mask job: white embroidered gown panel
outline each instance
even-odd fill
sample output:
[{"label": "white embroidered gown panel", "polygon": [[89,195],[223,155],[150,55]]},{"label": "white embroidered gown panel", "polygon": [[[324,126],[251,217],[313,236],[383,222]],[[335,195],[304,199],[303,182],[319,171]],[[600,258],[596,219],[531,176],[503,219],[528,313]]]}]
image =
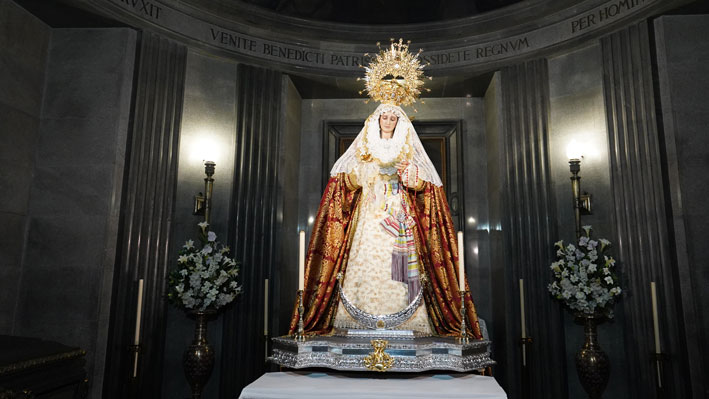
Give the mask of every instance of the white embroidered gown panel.
[{"label": "white embroidered gown panel", "polygon": [[[392,252],[396,238],[385,231],[380,224],[390,213],[396,214],[402,210],[403,191],[399,190],[399,180],[396,172],[391,175],[381,174],[379,165],[375,162],[361,162],[353,171],[362,187],[362,202],[359,209],[360,213],[356,224],[343,286],[344,292],[354,305],[365,312],[376,315],[397,313],[408,305],[408,288],[406,283],[392,280]],[[401,325],[397,329],[418,331],[423,333],[432,334],[425,304],[420,305],[410,320]],[[334,326],[340,328],[362,328],[347,312],[343,306],[338,306]]]}]

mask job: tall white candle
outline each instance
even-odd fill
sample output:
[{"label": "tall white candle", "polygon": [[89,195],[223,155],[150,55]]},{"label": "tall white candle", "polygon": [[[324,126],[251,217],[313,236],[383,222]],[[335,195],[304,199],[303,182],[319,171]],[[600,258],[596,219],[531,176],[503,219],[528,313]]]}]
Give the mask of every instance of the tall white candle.
[{"label": "tall white candle", "polygon": [[264,282],[264,335],[268,337],[268,297],[269,283],[269,279],[265,279]]},{"label": "tall white candle", "polygon": [[142,315],[143,290],[144,286],[144,280],[139,278],[138,285],[137,307],[136,314],[135,334],[134,339],[134,345],[138,345],[140,340],[141,319]]},{"label": "tall white candle", "polygon": [[305,257],[305,231],[301,230],[299,234],[299,265],[298,284],[299,290],[304,290],[304,279]]},{"label": "tall white candle", "polygon": [[655,282],[651,282],[650,285],[651,291],[652,307],[653,325],[654,329],[655,351],[657,353],[661,353],[660,339],[659,332],[659,326],[657,305],[656,286]]},{"label": "tall white candle", "polygon": [[465,282],[464,271],[465,267],[464,254],[464,239],[462,230],[457,232],[458,250],[459,266],[458,275],[459,291],[465,291]]},{"label": "tall white candle", "polygon": [[[138,285],[137,307],[136,314],[136,320],[134,340],[134,345],[138,347],[140,340],[140,335],[142,312],[143,292],[144,284],[144,280],[139,278]],[[139,353],[136,349],[134,356],[133,378],[137,378],[138,368],[138,359]]]},{"label": "tall white candle", "polygon": [[524,279],[519,279],[520,303],[521,328],[521,335],[523,340],[522,343],[522,356],[523,366],[526,366],[526,329],[525,314],[524,291]]},{"label": "tall white candle", "polygon": [[525,314],[524,291],[524,281],[523,279],[519,279],[520,302],[521,327],[521,334],[522,338],[526,338],[526,331]]},{"label": "tall white candle", "polygon": [[[659,325],[657,305],[656,285],[654,281],[650,283],[651,293],[652,307],[653,325],[654,331],[655,349],[655,353],[660,354],[661,350],[659,332]],[[660,362],[658,361],[656,365],[656,369],[658,381],[658,386],[662,389],[662,377],[661,373]]]}]

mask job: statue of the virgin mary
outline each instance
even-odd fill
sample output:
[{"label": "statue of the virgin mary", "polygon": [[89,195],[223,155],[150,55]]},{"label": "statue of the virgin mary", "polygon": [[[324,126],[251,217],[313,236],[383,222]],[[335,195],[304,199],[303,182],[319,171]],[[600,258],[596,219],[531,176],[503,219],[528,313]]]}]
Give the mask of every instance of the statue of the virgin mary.
[{"label": "statue of the virgin mary", "polygon": [[[358,136],[333,167],[315,219],[306,257],[303,319],[305,332],[311,334],[329,334],[333,328],[350,329],[361,328],[361,324],[346,311],[337,294],[337,278],[341,277],[341,289],[353,306],[365,313],[375,315],[390,315],[410,306],[418,296],[423,302],[404,323],[394,328],[415,331],[422,334],[446,336],[457,335],[461,332],[461,303],[458,282],[458,255],[456,235],[440,177],[428,156],[408,116],[399,105],[409,105],[419,96],[423,75],[417,54],[411,54],[402,40],[381,52],[367,69],[367,91],[371,98],[382,103],[366,120]],[[467,335],[481,339],[477,315],[469,291],[465,296]],[[295,333],[299,316],[296,309],[290,325],[290,333]]]}]

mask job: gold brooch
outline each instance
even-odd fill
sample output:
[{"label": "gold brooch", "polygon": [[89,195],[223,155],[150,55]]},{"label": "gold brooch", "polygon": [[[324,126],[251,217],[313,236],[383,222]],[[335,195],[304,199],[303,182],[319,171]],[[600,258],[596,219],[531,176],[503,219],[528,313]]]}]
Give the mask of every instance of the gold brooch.
[{"label": "gold brooch", "polygon": [[370,342],[375,351],[364,358],[364,361],[366,368],[372,371],[385,372],[393,365],[394,359],[389,354],[385,353],[385,350],[388,345],[388,340],[371,340]]}]

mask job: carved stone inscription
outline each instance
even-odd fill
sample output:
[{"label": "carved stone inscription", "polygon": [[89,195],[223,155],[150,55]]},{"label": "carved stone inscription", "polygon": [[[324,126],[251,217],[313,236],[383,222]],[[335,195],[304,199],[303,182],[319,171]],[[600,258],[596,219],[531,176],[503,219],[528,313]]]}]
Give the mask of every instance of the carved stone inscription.
[{"label": "carved stone inscription", "polygon": [[602,6],[598,9],[584,15],[575,20],[571,21],[571,29],[572,33],[576,33],[594,26],[603,23],[607,20],[618,17],[625,13],[629,12],[633,9],[646,3],[646,0],[618,0]]},{"label": "carved stone inscription", "polygon": [[160,14],[163,8],[156,3],[146,0],[117,0],[121,3],[123,3],[131,7],[135,11],[143,15],[155,20],[160,20]]},{"label": "carved stone inscription", "polygon": [[[202,20],[160,3],[160,0],[87,0],[96,3],[108,2],[119,6],[122,12],[158,25],[164,29],[231,52],[235,54],[254,58],[269,62],[273,61],[297,67],[309,67],[340,72],[360,73],[359,66],[368,64],[370,59],[361,52],[334,50],[331,43],[312,41],[302,45],[281,42],[253,34],[248,34],[216,25],[208,21]],[[427,50],[421,55],[422,60],[429,65],[427,70],[444,69],[473,66],[532,53],[588,33],[617,20],[639,13],[642,9],[664,0],[611,0],[569,18],[513,36],[485,42],[474,37],[462,37],[460,46],[446,49],[430,48],[424,43],[412,43],[414,50],[419,44]]]}]

